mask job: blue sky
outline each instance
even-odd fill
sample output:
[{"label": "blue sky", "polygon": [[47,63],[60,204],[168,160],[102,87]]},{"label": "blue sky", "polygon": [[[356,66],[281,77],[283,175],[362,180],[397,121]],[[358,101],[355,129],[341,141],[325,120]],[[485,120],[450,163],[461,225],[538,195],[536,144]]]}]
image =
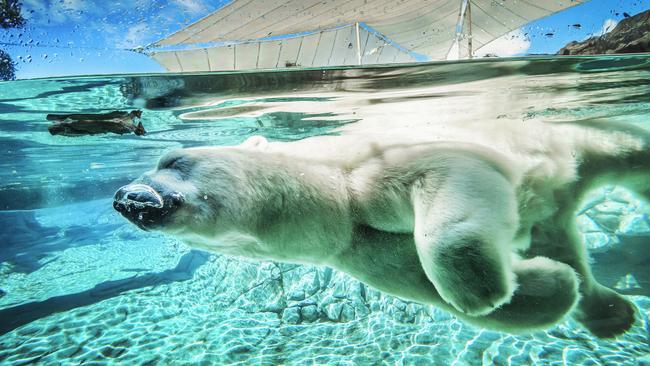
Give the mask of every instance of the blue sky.
[{"label": "blue sky", "polygon": [[[163,72],[162,68],[147,56],[126,50],[151,43],[195,21],[226,4],[227,0],[210,1],[206,0],[141,0],[123,1],[59,0],[22,0],[24,17],[28,20],[25,29],[0,31],[0,46],[8,51],[17,63],[17,77],[24,78],[69,75],[146,72]],[[511,55],[553,53],[571,40],[582,40],[592,35],[601,33],[606,25],[612,26],[624,17],[623,13],[635,14],[650,8],[650,0],[591,0],[586,3],[530,24],[507,36],[488,51],[505,56]],[[20,44],[13,47],[5,43]]]}]

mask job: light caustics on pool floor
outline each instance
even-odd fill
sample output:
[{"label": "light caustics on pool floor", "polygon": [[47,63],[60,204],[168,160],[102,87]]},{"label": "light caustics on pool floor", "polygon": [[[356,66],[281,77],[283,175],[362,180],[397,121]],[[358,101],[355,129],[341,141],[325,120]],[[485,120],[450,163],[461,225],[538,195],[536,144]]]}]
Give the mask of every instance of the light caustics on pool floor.
[{"label": "light caustics on pool floor", "polygon": [[[602,283],[629,295],[639,309],[639,319],[631,331],[617,340],[597,340],[571,319],[548,331],[516,336],[473,328],[438,310],[387,296],[332,269],[242,260],[195,251],[169,237],[139,231],[113,212],[109,201],[115,189],[153,166],[163,151],[182,146],[237,144],[257,133],[277,141],[379,128],[423,128],[429,123],[462,123],[469,120],[504,126],[539,119],[552,122],[594,119],[646,124],[650,101],[650,58],[626,57],[521,60],[439,64],[396,68],[323,70],[203,75],[123,76],[0,83],[0,104],[5,112],[0,117],[0,247],[0,364],[116,363],[131,364],[362,364],[519,365],[542,364],[589,365],[650,365],[649,327],[650,293],[648,205],[620,188],[609,187],[595,193],[577,219],[592,258],[594,273]],[[142,108],[147,136],[97,136],[74,139],[48,135],[45,113],[92,112]]]}]

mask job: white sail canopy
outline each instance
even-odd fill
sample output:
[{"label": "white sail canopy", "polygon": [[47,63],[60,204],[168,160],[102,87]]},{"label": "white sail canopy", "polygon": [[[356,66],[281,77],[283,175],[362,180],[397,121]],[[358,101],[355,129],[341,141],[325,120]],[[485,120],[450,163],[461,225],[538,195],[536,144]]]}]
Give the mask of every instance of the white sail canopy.
[{"label": "white sail canopy", "polygon": [[[178,63],[174,70],[210,70],[221,69],[222,62],[226,69],[257,68],[260,64],[273,66],[273,60],[266,60],[266,55],[275,55],[275,51],[262,52],[262,47],[291,49],[299,42],[304,46],[315,47],[315,54],[327,54],[326,47],[338,47],[345,43],[336,41],[346,31],[324,32],[318,30],[333,29],[361,22],[382,36],[366,39],[386,39],[399,47],[389,47],[399,54],[402,49],[425,55],[434,60],[446,59],[450,49],[458,38],[461,28],[471,28],[471,38],[474,51],[493,40],[534,20],[579,4],[585,0],[403,0],[399,1],[367,0],[234,0],[217,11],[165,38],[154,43],[152,47],[188,45],[219,42],[246,42],[240,45],[169,53],[157,52],[154,58],[166,66]],[[254,42],[264,38],[318,31],[315,35],[294,38],[289,40]],[[343,59],[331,56],[328,63],[301,60],[298,64],[304,66],[340,65]],[[228,57],[229,53],[236,54],[239,46],[240,54],[255,55],[253,51],[245,48],[258,49],[257,57],[237,60],[236,56]],[[203,60],[185,60],[204,53]],[[464,17],[466,8],[471,8],[471,17]],[[335,41],[322,40],[330,36]],[[385,62],[379,58],[370,62]],[[211,54],[218,55],[217,59],[212,59]],[[193,63],[186,68],[183,63]],[[329,56],[337,55],[333,50]]]},{"label": "white sail canopy", "polygon": [[409,53],[392,45],[384,39],[362,28],[359,28],[358,44],[355,26],[347,26],[332,30],[318,32],[308,35],[277,40],[264,40],[195,49],[153,52],[149,55],[171,72],[237,70],[294,67],[314,67],[334,65],[376,64],[387,63],[402,63],[416,61]]}]

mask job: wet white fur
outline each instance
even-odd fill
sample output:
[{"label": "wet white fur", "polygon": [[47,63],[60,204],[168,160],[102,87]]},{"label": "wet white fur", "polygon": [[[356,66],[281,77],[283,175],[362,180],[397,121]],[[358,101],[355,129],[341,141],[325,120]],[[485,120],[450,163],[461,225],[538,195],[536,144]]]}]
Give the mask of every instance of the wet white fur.
[{"label": "wet white fur", "polygon": [[[255,136],[239,146],[184,149],[170,153],[160,161],[181,155],[188,163],[182,172],[159,169],[145,175],[144,179],[173,188],[185,195],[187,202],[165,229],[195,246],[216,252],[259,259],[332,266],[390,294],[440,307],[474,323],[496,329],[515,331],[551,326],[572,310],[578,300],[579,277],[570,266],[544,257],[521,259],[518,253],[530,246],[530,227],[558,214],[558,200],[564,188],[579,180],[576,170],[580,160],[591,154],[617,155],[642,149],[644,142],[631,134],[601,130],[574,125],[556,125],[533,122],[518,126],[511,123],[500,125],[496,123],[472,123],[459,126],[434,125],[425,130],[396,129],[374,133],[349,131],[346,135],[314,137],[295,142],[270,142]],[[539,292],[537,303],[520,304],[512,298],[518,287],[525,296],[527,291]]]}]

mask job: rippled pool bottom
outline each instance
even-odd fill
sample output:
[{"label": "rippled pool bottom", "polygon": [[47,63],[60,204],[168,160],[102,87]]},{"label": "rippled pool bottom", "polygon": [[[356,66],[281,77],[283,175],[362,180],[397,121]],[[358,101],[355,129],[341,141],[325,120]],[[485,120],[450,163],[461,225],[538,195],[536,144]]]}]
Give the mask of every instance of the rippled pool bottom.
[{"label": "rippled pool bottom", "polygon": [[39,262],[17,258],[12,259],[12,269],[6,262],[1,269],[5,294],[1,299],[4,331],[10,331],[0,337],[0,361],[7,364],[86,364],[116,362],[123,364],[256,364],[267,365],[345,364],[354,365],[393,364],[446,365],[646,365],[650,364],[648,338],[648,312],[650,300],[643,296],[632,297],[640,310],[639,319],[632,330],[618,340],[596,340],[571,319],[549,331],[517,336],[482,330],[464,324],[442,311],[386,296],[338,272],[323,268],[267,263],[260,264],[191,250],[170,238],[135,231],[110,212],[110,201],[102,200],[58,208],[31,211],[31,216],[3,213],[3,224],[30,225],[32,234],[43,238],[21,252],[37,257],[53,247],[58,237],[70,247]]}]

